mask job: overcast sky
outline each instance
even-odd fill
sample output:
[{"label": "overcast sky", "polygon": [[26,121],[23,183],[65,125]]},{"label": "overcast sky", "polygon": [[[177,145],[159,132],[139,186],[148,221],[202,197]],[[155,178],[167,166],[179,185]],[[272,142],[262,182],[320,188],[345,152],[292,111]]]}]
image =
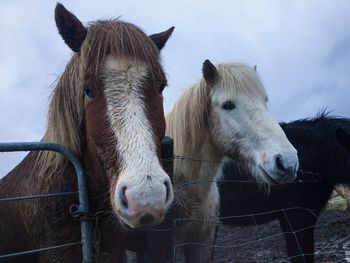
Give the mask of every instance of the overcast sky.
[{"label": "overcast sky", "polygon": [[[184,89],[201,77],[201,66],[206,57],[214,63],[229,62],[241,62],[258,66],[258,70],[269,96],[269,108],[275,118],[280,121],[285,121],[314,116],[320,108],[326,107],[336,115],[350,117],[350,0],[280,1],[239,1],[229,0],[223,1],[183,0],[169,1],[159,0],[145,1],[127,0],[123,1],[111,0],[88,1],[84,0],[68,1],[60,1],[83,22],[106,18],[118,17],[142,27],[148,35],[162,31],[172,26],[176,27],[172,37],[167,44],[162,53],[169,84],[164,94],[166,111],[168,111]],[[51,92],[51,84],[62,72],[72,53],[57,33],[54,18],[55,1],[40,0],[2,0],[0,4],[0,141],[40,141],[44,133],[49,96]],[[0,176],[5,174],[23,158],[23,154],[13,153],[0,153]]]}]

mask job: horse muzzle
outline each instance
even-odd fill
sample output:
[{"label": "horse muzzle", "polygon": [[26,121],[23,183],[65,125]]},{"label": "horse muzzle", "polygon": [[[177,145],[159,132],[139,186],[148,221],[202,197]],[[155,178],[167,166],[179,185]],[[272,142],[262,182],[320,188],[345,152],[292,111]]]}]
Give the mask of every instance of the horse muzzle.
[{"label": "horse muzzle", "polygon": [[[120,220],[131,228],[143,228],[158,225],[163,221],[165,216],[173,201],[173,192],[172,185],[168,176],[167,175],[161,180],[155,178],[150,182],[146,182],[143,180],[139,180],[139,184],[123,182],[118,183],[113,198],[114,206],[113,204],[114,209]],[[147,176],[147,178],[151,178],[151,176]]]},{"label": "horse muzzle", "polygon": [[297,176],[297,171],[299,166],[299,162],[296,154],[295,156],[288,156],[280,154],[275,154],[271,159],[271,160],[263,165],[258,165],[263,180],[268,183],[273,184],[281,184],[291,182],[295,180]]}]

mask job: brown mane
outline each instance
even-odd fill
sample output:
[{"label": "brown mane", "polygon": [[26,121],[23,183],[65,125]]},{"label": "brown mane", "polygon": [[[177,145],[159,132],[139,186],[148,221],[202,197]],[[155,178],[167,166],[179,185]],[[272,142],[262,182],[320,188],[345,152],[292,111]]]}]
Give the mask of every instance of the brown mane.
[{"label": "brown mane", "polygon": [[[104,62],[107,55],[110,54],[116,57],[126,58],[131,57],[137,60],[144,61],[149,65],[154,78],[165,78],[161,68],[159,51],[150,38],[148,38],[142,30],[133,24],[123,22],[117,19],[101,21],[93,22],[89,24],[86,38],[79,52],[74,54],[67,65],[52,94],[48,114],[47,130],[42,140],[62,144],[79,156],[81,156],[82,142],[83,137],[82,130],[84,118],[84,80],[87,75],[92,77],[97,84],[99,81],[98,77]],[[61,168],[68,164],[61,155],[51,152],[42,152],[38,155],[37,162],[41,175],[45,174],[45,181],[50,182],[49,177],[59,171],[65,171]]]}]

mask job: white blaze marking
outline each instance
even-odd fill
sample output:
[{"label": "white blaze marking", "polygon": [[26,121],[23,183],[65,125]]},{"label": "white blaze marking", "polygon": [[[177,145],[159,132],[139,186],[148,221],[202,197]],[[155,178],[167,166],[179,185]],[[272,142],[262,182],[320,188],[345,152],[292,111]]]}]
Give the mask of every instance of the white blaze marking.
[{"label": "white blaze marking", "polygon": [[[107,57],[106,64],[103,80],[105,87],[105,95],[107,103],[107,113],[110,120],[111,126],[117,139],[117,149],[120,159],[120,176],[119,181],[128,182],[128,186],[133,186],[132,192],[145,193],[143,201],[145,204],[154,198],[149,190],[152,184],[161,182],[163,186],[165,172],[162,169],[159,162],[155,143],[151,125],[146,117],[144,103],[141,90],[142,84],[148,73],[146,65],[138,62],[127,60],[117,60],[112,57]],[[146,176],[151,176],[152,180],[146,184],[141,182],[145,180]]]}]

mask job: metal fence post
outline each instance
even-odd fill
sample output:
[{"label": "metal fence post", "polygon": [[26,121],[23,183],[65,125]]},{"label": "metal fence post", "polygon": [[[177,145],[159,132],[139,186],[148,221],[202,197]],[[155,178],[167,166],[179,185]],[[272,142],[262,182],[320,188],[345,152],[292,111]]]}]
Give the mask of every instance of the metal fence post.
[{"label": "metal fence post", "polygon": [[173,139],[167,136],[163,137],[161,144],[162,155],[163,167],[166,172],[169,176],[172,182],[173,182],[173,161],[174,157],[173,148]]}]

